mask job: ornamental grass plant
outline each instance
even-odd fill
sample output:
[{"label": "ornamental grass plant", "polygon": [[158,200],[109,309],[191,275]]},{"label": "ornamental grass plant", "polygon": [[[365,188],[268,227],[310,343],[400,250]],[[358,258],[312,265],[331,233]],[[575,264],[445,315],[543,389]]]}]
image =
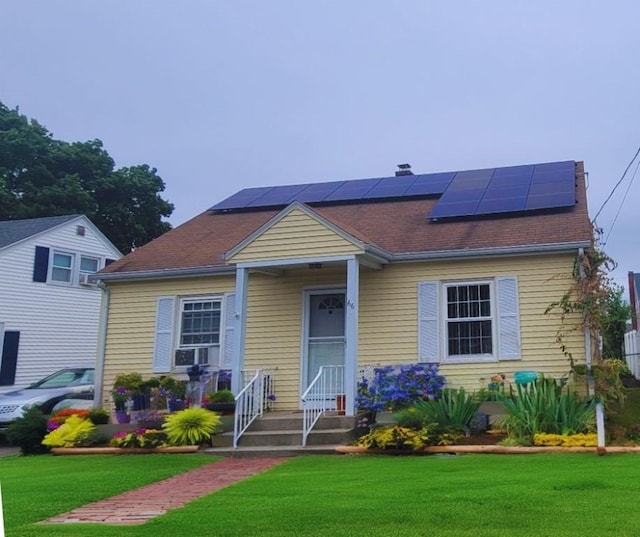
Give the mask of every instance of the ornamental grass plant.
[{"label": "ornamental grass plant", "polygon": [[532,441],[534,435],[541,433],[565,434],[589,433],[595,431],[595,399],[581,397],[569,389],[563,381],[542,377],[529,384],[518,384],[516,389],[512,396],[503,398],[503,402],[508,414],[499,420],[498,426],[504,430],[510,439],[520,439]]},{"label": "ornamental grass plant", "polygon": [[221,424],[221,419],[219,414],[202,408],[193,407],[176,412],[167,416],[163,425],[163,428],[168,437],[168,443],[172,445],[200,445],[209,443],[212,436],[219,431]]}]

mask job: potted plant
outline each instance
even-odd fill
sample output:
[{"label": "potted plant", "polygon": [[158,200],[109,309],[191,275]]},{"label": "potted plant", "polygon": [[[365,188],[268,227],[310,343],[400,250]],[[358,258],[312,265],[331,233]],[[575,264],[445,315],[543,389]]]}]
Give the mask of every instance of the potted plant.
[{"label": "potted plant", "polygon": [[186,383],[169,376],[164,376],[160,378],[160,385],[159,389],[166,399],[167,407],[170,412],[178,411],[183,409],[185,405],[184,401],[186,392]]},{"label": "potted plant", "polygon": [[134,372],[118,374],[114,380],[112,391],[112,398],[114,403],[116,416],[118,423],[127,423],[129,420],[129,413],[133,406],[133,395],[138,393],[142,382],[141,374]]},{"label": "potted plant", "polygon": [[220,412],[223,414],[231,414],[235,412],[235,397],[230,390],[219,390],[219,391],[207,393],[203,398],[203,406],[208,410]]}]

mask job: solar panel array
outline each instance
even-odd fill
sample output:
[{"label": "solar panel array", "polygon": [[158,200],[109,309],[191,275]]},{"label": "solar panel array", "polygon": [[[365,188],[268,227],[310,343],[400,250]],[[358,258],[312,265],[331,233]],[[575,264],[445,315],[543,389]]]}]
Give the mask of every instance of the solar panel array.
[{"label": "solar panel array", "polygon": [[429,219],[508,213],[533,210],[575,206],[575,161],[561,162],[464,172],[459,172],[428,215]]},{"label": "solar panel array", "polygon": [[224,211],[283,207],[296,200],[310,204],[323,204],[391,199],[402,199],[431,196],[441,196],[427,217],[434,219],[505,213],[573,206],[575,202],[575,161],[560,162],[469,171],[400,176],[333,182],[244,189],[212,207],[216,211]]}]

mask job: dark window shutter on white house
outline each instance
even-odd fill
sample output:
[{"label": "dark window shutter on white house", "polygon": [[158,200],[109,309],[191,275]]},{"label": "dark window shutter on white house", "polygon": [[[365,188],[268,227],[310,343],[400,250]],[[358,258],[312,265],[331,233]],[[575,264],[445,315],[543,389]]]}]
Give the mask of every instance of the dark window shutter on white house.
[{"label": "dark window shutter on white house", "polygon": [[0,386],[8,386],[14,384],[17,364],[18,352],[20,335],[20,331],[4,331],[3,344],[0,349],[2,352],[0,363]]},{"label": "dark window shutter on white house", "polygon": [[223,368],[227,369],[231,368],[233,364],[235,343],[236,311],[236,306],[235,302],[236,298],[236,293],[227,293],[225,296],[225,301],[224,306],[225,310],[224,325],[224,345],[222,365]]},{"label": "dark window shutter on white house", "polygon": [[498,360],[515,360],[521,358],[519,317],[518,294],[518,285],[517,278],[513,277],[497,277],[496,282],[498,329]]},{"label": "dark window shutter on white house", "polygon": [[440,362],[439,349],[439,318],[438,314],[439,298],[439,282],[418,282],[418,356],[419,362]]},{"label": "dark window shutter on white house", "polygon": [[49,253],[49,248],[39,246],[35,246],[35,252],[33,274],[33,282],[46,282],[48,273]]},{"label": "dark window shutter on white house", "polygon": [[172,364],[173,342],[174,312],[175,310],[175,297],[161,297],[157,300],[156,323],[156,328],[153,359],[152,367],[153,373],[170,373]]}]

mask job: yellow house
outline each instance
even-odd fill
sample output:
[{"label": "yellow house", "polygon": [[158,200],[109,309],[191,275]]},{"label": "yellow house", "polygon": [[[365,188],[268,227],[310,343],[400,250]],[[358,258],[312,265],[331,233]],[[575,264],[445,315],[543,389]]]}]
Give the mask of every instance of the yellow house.
[{"label": "yellow house", "polygon": [[[576,259],[591,245],[591,228],[587,210],[583,163],[567,161],[494,169],[415,175],[405,165],[394,177],[246,189],[107,267],[100,274],[105,290],[103,325],[98,371],[105,406],[116,373],[136,370],[146,376],[167,374],[183,376],[192,364],[231,370],[233,392],[239,394],[253,374],[268,370],[278,410],[301,410],[304,393],[315,390],[330,399],[343,394],[347,415],[354,415],[357,380],[365,366],[435,362],[449,385],[477,389],[499,372],[511,379],[516,371],[531,370],[555,377],[568,373],[569,363],[555,341],[559,318],[543,312],[569,288]],[[575,359],[584,360],[585,338],[576,332],[568,341]]]}]

